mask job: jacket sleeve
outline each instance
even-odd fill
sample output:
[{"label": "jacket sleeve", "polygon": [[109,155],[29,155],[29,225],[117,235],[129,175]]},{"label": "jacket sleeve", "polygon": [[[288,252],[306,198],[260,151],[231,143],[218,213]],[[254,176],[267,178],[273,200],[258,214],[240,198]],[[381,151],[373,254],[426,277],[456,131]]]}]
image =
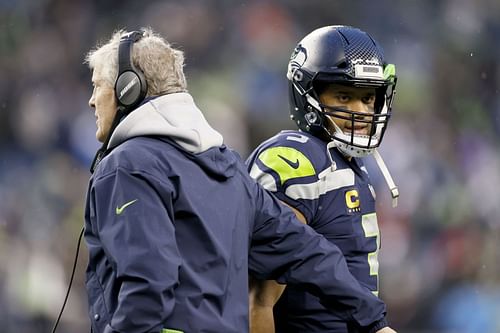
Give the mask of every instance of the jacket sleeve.
[{"label": "jacket sleeve", "polygon": [[362,332],[372,332],[374,327],[381,328],[388,325],[385,319],[386,310],[385,304],[357,281],[350,273],[343,255],[339,248],[317,233],[310,227],[299,222],[292,211],[283,205],[273,196],[260,187],[256,185],[256,214],[249,259],[249,273],[260,279],[269,279],[276,280],[280,283],[295,284],[300,284],[310,292],[320,297],[323,304],[334,311],[346,321],[360,327]]},{"label": "jacket sleeve", "polygon": [[[95,181],[94,187],[97,229],[106,257],[113,269],[115,276],[107,277],[116,279],[117,290],[111,291],[117,293],[116,303],[108,306],[112,310],[110,323],[106,328],[106,332],[160,332],[165,319],[174,308],[174,290],[178,282],[178,271],[181,263],[180,256],[176,242],[170,202],[172,196],[171,185],[158,181],[143,173],[134,173],[119,167],[114,173]],[[162,186],[152,186],[153,182]]]}]

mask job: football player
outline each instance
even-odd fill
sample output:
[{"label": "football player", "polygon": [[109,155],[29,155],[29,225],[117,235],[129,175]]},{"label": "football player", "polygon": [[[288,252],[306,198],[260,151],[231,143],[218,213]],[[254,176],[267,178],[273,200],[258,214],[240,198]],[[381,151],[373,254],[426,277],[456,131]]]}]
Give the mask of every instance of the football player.
[{"label": "football player", "polygon": [[[380,237],[375,209],[375,194],[366,169],[361,158],[373,154],[389,186],[394,202],[398,196],[398,191],[376,149],[382,141],[390,117],[396,84],[395,66],[386,62],[381,47],[369,34],[357,28],[346,26],[328,26],[317,29],[303,38],[293,51],[288,66],[290,116],[300,130],[285,130],[264,142],[252,153],[247,162],[250,175],[294,210],[299,219],[314,229],[340,248],[344,255],[351,273],[366,289],[367,293],[379,294],[378,272],[378,256],[380,245]],[[318,298],[302,287],[280,285],[273,281],[251,281],[251,329],[253,333],[272,332],[317,332],[342,333],[358,331],[340,318],[337,311],[332,311],[324,307]],[[395,332],[388,328],[386,332]]]}]

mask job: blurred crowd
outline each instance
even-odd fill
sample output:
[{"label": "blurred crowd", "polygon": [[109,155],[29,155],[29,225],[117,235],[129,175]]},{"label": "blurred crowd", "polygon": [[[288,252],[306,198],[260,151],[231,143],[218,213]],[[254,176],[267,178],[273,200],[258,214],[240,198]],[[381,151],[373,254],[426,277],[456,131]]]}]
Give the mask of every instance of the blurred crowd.
[{"label": "blurred crowd", "polygon": [[[83,225],[83,207],[90,163],[99,145],[95,138],[95,116],[87,104],[91,93],[90,72],[83,63],[86,52],[119,28],[130,30],[149,25],[185,52],[188,88],[211,124],[224,134],[226,143],[236,149],[244,159],[258,143],[282,129],[295,127],[288,117],[286,66],[293,47],[307,33],[320,26],[336,24],[354,25],[370,33],[384,48],[388,60],[396,65],[399,80],[392,118],[381,151],[400,190],[399,207],[392,209],[389,192],[378,169],[369,157],[366,161],[377,191],[382,244],[381,255],[381,297],[387,302],[392,326],[404,333],[500,333],[500,195],[500,4],[499,0],[341,1],[262,0],[246,1],[215,0],[195,1],[0,0],[0,257],[0,331],[8,333],[50,332],[64,298],[75,254],[78,235]],[[84,286],[84,272],[87,258],[83,244],[71,294],[58,332],[89,333]]]}]

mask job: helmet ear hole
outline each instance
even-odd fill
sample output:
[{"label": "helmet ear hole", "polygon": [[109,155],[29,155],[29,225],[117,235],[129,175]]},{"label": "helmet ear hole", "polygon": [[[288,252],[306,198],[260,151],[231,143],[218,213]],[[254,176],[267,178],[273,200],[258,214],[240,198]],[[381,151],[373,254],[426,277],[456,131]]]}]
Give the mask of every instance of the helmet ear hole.
[{"label": "helmet ear hole", "polygon": [[302,72],[298,69],[294,71],[293,76],[293,80],[298,82],[302,81],[304,76]]}]

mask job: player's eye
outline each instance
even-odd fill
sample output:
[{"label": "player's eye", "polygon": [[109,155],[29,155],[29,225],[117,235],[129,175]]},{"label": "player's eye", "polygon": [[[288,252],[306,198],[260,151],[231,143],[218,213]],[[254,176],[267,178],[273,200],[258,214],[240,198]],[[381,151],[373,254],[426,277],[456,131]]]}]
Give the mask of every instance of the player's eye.
[{"label": "player's eye", "polygon": [[369,95],[368,95],[362,98],[362,102],[365,104],[373,104],[375,101],[375,95],[373,94]]},{"label": "player's eye", "polygon": [[351,99],[349,95],[345,94],[338,94],[336,97],[339,102],[345,104],[343,103],[348,103],[350,100]]}]

